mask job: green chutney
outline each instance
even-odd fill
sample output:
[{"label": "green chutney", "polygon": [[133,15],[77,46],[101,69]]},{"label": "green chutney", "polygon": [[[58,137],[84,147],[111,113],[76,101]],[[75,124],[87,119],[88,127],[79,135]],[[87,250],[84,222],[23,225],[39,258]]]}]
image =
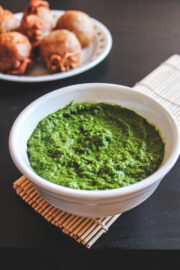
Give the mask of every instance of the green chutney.
[{"label": "green chutney", "polygon": [[142,117],[131,110],[115,105],[101,103],[97,104],[81,103],[77,103],[71,102],[69,105],[49,115],[39,122],[29,139],[27,145],[27,152],[30,163],[34,171],[40,176],[56,184],[76,189],[89,190],[99,190],[112,189],[127,186],[135,183],[154,173],[159,167],[163,160],[165,145],[156,127],[148,122]]}]

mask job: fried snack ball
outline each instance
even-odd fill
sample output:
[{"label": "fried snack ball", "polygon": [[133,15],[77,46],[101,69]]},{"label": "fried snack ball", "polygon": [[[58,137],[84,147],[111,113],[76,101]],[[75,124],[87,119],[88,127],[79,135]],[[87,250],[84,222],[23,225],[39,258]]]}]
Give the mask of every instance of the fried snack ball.
[{"label": "fried snack ball", "polygon": [[93,24],[90,17],[85,13],[80,11],[72,10],[68,10],[70,11],[66,11],[63,16],[60,17],[57,22],[56,27],[58,29],[66,29],[75,33],[81,44],[82,48],[87,47],[91,42],[93,38],[94,34],[94,29]]},{"label": "fried snack ball", "polygon": [[49,5],[47,1],[37,0],[32,0],[25,9],[23,13],[23,17],[25,17],[32,14],[35,15],[36,15],[45,21],[49,24],[51,28],[54,28],[55,24],[55,19],[52,14],[51,9],[50,11]]},{"label": "fried snack ball", "polygon": [[19,25],[19,22],[18,21],[12,12],[8,10],[3,9],[1,5],[0,7],[0,33],[2,33],[12,31],[17,29]]},{"label": "fried snack ball", "polygon": [[51,32],[51,27],[48,22],[44,20],[36,15],[30,15],[23,17],[23,18],[21,22],[20,27],[19,29],[22,34],[27,35],[31,43],[33,48],[37,47],[42,39]]},{"label": "fried snack ball", "polygon": [[40,46],[40,54],[43,61],[46,65],[49,71],[54,72],[63,71],[61,72],[67,71],[70,69],[76,68],[80,63],[81,57],[81,46],[78,40],[75,35],[71,32],[63,29],[64,30],[57,30],[53,31],[41,41]]},{"label": "fried snack ball", "polygon": [[31,53],[32,47],[30,42],[27,37],[20,33],[16,32],[8,32],[0,34],[0,72],[11,74],[24,74],[29,66],[32,64]]}]

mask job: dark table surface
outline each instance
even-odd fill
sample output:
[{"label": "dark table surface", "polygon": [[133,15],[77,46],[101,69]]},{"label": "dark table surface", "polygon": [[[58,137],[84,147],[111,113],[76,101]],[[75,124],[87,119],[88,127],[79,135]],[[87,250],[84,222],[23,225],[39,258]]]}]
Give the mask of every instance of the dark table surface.
[{"label": "dark table surface", "polygon": [[[105,60],[93,69],[71,78],[51,82],[28,84],[0,81],[0,125],[1,129],[0,136],[1,147],[0,164],[1,175],[0,186],[0,205],[1,209],[0,238],[1,257],[11,253],[15,261],[21,253],[21,258],[33,254],[33,259],[42,258],[41,265],[47,265],[47,259],[54,255],[59,259],[69,262],[69,255],[77,257],[79,262],[87,259],[86,269],[92,263],[91,256],[96,257],[102,262],[106,261],[110,254],[117,259],[130,258],[138,260],[144,258],[148,260],[148,265],[159,256],[165,255],[163,259],[158,261],[163,270],[167,265],[167,261],[173,259],[174,254],[180,254],[180,183],[179,179],[180,175],[179,160],[171,171],[164,179],[153,195],[146,201],[136,208],[125,213],[114,223],[109,231],[101,237],[93,247],[89,250],[78,244],[55,227],[49,224],[18,197],[12,187],[13,182],[21,175],[11,160],[8,149],[8,135],[13,122],[19,113],[31,102],[42,95],[61,87],[77,83],[100,82],[113,83],[132,86],[171,55],[180,53],[180,1],[176,0],[98,0],[76,0],[58,1],[52,0],[50,4],[52,9],[78,9],[86,12],[106,25],[111,32],[113,39],[113,44],[111,52]],[[21,12],[29,1],[26,0],[1,0],[0,4],[14,12]],[[33,264],[32,256],[28,264]]]}]

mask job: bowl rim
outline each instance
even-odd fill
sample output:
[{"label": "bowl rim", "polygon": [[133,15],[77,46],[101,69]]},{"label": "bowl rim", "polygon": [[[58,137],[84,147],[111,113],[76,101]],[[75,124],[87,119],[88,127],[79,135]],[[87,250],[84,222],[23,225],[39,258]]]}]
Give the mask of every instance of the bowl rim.
[{"label": "bowl rim", "polygon": [[[111,197],[118,197],[121,195],[125,195],[140,191],[141,191],[164,177],[167,173],[174,165],[179,157],[180,151],[180,129],[176,119],[168,109],[163,105],[158,102],[153,98],[143,93],[136,89],[122,85],[106,83],[84,83],[80,84],[76,84],[63,87],[43,95],[32,102],[26,107],[20,113],[15,120],[11,128],[9,136],[9,149],[11,157],[17,168],[31,181],[36,185],[44,189],[63,196],[82,198],[91,200],[96,199],[103,199]],[[166,114],[174,128],[173,132],[175,135],[176,141],[171,152],[170,156],[164,164],[156,171],[151,175],[144,179],[138,182],[128,186],[113,189],[103,190],[79,190],[67,187],[62,186],[51,182],[41,177],[34,172],[33,169],[28,167],[23,160],[19,157],[18,152],[18,148],[15,143],[15,133],[17,132],[18,126],[23,119],[27,114],[30,114],[36,104],[37,105],[44,100],[60,94],[61,95],[68,92],[75,91],[80,88],[87,89],[94,87],[98,88],[107,87],[112,88],[119,90],[124,90],[135,93],[140,96],[141,96],[157,106]]]}]

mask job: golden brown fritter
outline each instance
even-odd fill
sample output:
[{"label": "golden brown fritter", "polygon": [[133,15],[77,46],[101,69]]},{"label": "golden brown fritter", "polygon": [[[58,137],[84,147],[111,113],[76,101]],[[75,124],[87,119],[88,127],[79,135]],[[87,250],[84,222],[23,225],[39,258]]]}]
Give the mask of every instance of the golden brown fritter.
[{"label": "golden brown fritter", "polygon": [[66,29],[75,33],[81,44],[82,48],[87,47],[91,42],[93,38],[94,34],[94,29],[93,24],[90,17],[85,13],[80,11],[72,10],[68,10],[70,11],[66,11],[63,16],[60,17],[57,22],[56,27],[58,29]]},{"label": "golden brown fritter", "polygon": [[31,44],[27,37],[20,33],[16,32],[8,32],[0,34],[0,72],[11,74],[24,74],[29,66],[32,64],[31,54],[32,48]]},{"label": "golden brown fritter", "polygon": [[67,30],[56,30],[54,31],[53,31],[41,41],[40,46],[40,54],[43,61],[46,65],[49,71],[54,72],[63,71],[61,72],[67,71],[70,69],[75,68],[80,64],[81,56],[81,46],[78,40],[75,35],[71,32]]},{"label": "golden brown fritter", "polygon": [[0,33],[3,33],[16,30],[18,28],[19,24],[18,20],[16,18],[12,12],[8,10],[3,9],[1,5],[0,7]]},{"label": "golden brown fritter", "polygon": [[41,18],[36,15],[29,15],[24,17],[23,16],[20,27],[20,32],[28,36],[29,39],[32,44],[33,48],[38,46],[40,42],[44,37],[50,33],[51,29],[51,28],[50,24]]},{"label": "golden brown fritter", "polygon": [[47,1],[37,0],[32,0],[25,9],[23,15],[23,17],[25,17],[32,14],[35,15],[36,15],[41,18],[48,23],[52,29],[55,25],[55,18],[53,16],[51,11],[49,7],[49,3]]}]

